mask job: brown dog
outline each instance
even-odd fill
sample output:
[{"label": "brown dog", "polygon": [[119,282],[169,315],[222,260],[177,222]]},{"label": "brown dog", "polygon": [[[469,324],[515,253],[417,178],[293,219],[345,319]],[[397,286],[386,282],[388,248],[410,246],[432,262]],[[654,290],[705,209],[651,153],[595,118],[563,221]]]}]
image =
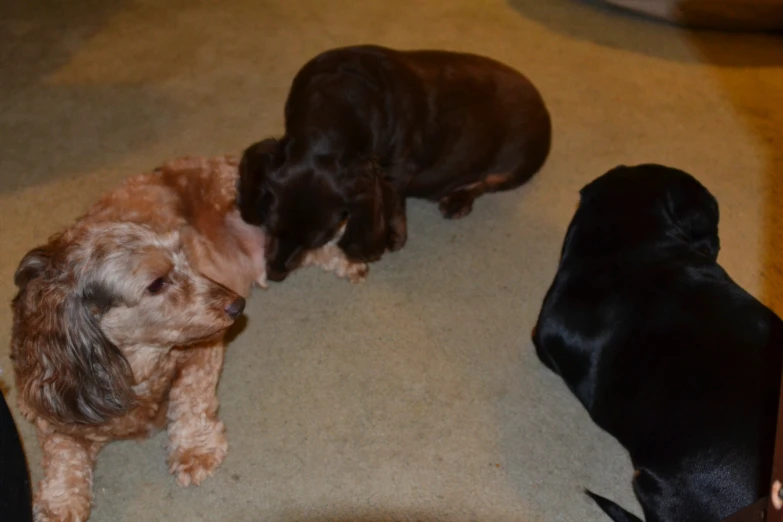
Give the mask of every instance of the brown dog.
[{"label": "brown dog", "polygon": [[512,189],[526,182],[542,166],[550,151],[551,119],[539,92],[522,74],[496,61],[476,55],[438,51],[398,51],[375,46],[358,46],[327,51],[307,63],[294,78],[285,111],[285,135],[281,140],[267,139],[246,149],[240,169],[239,206],[243,220],[266,227],[270,237],[266,254],[269,279],[281,280],[303,260],[305,253],[339,236],[339,245],[350,259],[363,262],[376,260],[387,250],[401,249],[406,240],[405,198],[415,197],[438,201],[444,218],[458,218],[470,213],[474,199],[484,193]]},{"label": "brown dog", "polygon": [[[166,425],[169,437],[169,467],[180,485],[199,484],[221,464],[228,450],[222,422],[218,419],[216,389],[224,355],[224,332],[242,312],[253,283],[265,285],[264,254],[265,237],[261,229],[242,222],[235,205],[238,161],[230,158],[186,158],[133,178],[106,196],[76,223],[24,257],[14,277],[19,290],[13,304],[12,350],[21,411],[37,426],[43,453],[44,477],[35,497],[37,521],[85,521],[91,512],[93,463],[100,449],[110,440],[145,437]],[[333,244],[308,256],[309,264],[321,264],[348,277],[362,277],[363,266],[348,263]]]}]

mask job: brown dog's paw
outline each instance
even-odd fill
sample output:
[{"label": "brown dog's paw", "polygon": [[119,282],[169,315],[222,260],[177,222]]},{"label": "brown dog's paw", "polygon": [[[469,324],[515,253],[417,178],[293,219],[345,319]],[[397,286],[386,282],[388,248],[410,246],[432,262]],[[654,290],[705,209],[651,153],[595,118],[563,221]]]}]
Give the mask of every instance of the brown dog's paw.
[{"label": "brown dog's paw", "polygon": [[39,501],[34,505],[34,518],[35,522],[85,522],[89,517],[91,509],[91,502],[87,499],[75,495],[63,502],[50,503]]},{"label": "brown dog's paw", "polygon": [[192,485],[198,485],[215,471],[221,464],[225,457],[225,452],[221,453],[209,452],[201,452],[195,449],[191,449],[177,456],[171,463],[169,469],[171,473],[175,475],[178,485],[185,487]]},{"label": "brown dog's paw", "polygon": [[467,191],[458,191],[442,198],[439,203],[439,209],[444,218],[449,219],[458,219],[466,216],[471,213],[475,196],[471,193]]},{"label": "brown dog's paw", "polygon": [[218,468],[227,455],[228,443],[223,433],[216,433],[209,438],[209,443],[194,447],[180,448],[169,457],[169,472],[175,475],[178,485],[185,487],[192,485],[198,485]]}]

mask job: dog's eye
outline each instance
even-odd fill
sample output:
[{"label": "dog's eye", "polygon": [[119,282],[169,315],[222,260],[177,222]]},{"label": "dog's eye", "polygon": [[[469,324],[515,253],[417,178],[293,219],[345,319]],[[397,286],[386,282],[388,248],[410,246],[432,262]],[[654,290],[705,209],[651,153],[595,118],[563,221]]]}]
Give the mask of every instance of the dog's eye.
[{"label": "dog's eye", "polygon": [[156,294],[160,292],[165,286],[166,282],[164,278],[157,278],[147,287],[147,291],[152,294]]}]

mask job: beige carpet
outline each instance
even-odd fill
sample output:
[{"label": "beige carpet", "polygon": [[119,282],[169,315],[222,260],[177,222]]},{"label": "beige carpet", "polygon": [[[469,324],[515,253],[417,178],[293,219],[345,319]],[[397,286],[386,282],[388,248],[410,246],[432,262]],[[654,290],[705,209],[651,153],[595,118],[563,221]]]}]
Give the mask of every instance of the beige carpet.
[{"label": "beige carpet", "polygon": [[[182,154],[239,153],[249,142],[281,131],[283,102],[293,73],[316,52],[335,46],[369,42],[404,48],[440,48],[484,53],[518,67],[540,87],[552,112],[555,136],[551,158],[539,176],[519,191],[482,198],[469,218],[455,223],[442,220],[433,204],[409,204],[409,246],[374,265],[368,283],[357,287],[310,269],[255,295],[247,308],[247,327],[230,347],[220,388],[221,410],[230,438],[230,454],[219,472],[199,488],[179,489],[165,467],[164,438],[111,444],[100,456],[95,479],[94,522],[389,520],[496,521],[607,521],[581,491],[586,485],[639,513],[630,488],[631,470],[625,451],[595,427],[558,378],[546,371],[534,356],[529,334],[555,269],[563,234],[583,184],[619,163],[661,162],[692,171],[716,194],[722,206],[722,263],[741,284],[783,313],[783,271],[774,250],[783,221],[783,88],[783,44],[773,37],[696,34],[568,0],[200,0],[93,0],[87,1],[3,0],[0,4],[0,206],[1,212],[0,301],[7,303],[13,294],[12,274],[21,255],[74,218],[104,190],[126,177]],[[7,355],[10,318],[7,306],[0,316],[0,368],[15,400]],[[39,452],[31,426],[19,418],[36,481],[40,475]]]}]

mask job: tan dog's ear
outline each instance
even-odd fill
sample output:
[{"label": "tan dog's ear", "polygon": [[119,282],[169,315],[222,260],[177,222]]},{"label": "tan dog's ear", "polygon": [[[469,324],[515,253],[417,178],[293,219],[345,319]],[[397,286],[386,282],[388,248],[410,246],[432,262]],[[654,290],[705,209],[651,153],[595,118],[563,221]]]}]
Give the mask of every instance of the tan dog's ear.
[{"label": "tan dog's ear", "polygon": [[20,263],[16,277],[20,290],[13,303],[14,319],[12,338],[12,353],[21,399],[29,409],[50,422],[97,424],[124,413],[135,404],[135,396],[131,388],[133,381],[130,366],[117,347],[108,340],[100,328],[100,316],[111,305],[112,297],[95,285],[84,285],[82,289],[74,288],[72,278],[60,273],[51,264],[51,256],[42,255],[39,248],[30,252]]},{"label": "tan dog's ear", "polygon": [[27,284],[32,280],[40,276],[50,264],[52,248],[46,245],[34,249],[27,253],[18,266],[14,276],[14,282],[17,287],[23,291]]},{"label": "tan dog's ear", "polygon": [[245,150],[242,156],[239,167],[239,177],[237,181],[237,206],[243,220],[250,224],[263,226],[272,195],[266,189],[267,175],[270,170],[277,167],[282,162],[281,157],[284,153],[282,144],[276,139],[269,138],[252,145]]}]

